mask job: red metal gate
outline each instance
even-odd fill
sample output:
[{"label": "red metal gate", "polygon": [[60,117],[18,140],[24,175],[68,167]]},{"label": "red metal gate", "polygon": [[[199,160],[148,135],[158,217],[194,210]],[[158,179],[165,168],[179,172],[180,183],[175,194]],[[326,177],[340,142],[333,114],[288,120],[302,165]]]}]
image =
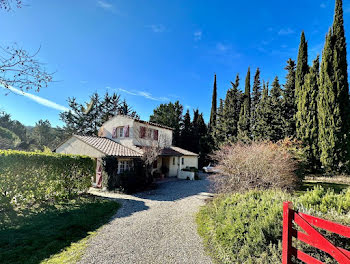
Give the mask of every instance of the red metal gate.
[{"label": "red metal gate", "polygon": [[[314,227],[320,228],[340,235],[345,237],[350,238],[350,227],[342,225],[316,217],[301,213],[293,210],[293,206],[291,202],[284,202],[283,207],[283,238],[282,245],[283,249],[282,256],[282,264],[291,264],[292,255],[298,259],[311,264],[324,264],[321,261],[299,250],[292,246],[292,236],[299,240],[323,251],[331,255],[339,264],[350,264],[350,251],[335,246],[318,231]],[[304,230],[304,232],[300,232],[293,228],[293,222]]]}]

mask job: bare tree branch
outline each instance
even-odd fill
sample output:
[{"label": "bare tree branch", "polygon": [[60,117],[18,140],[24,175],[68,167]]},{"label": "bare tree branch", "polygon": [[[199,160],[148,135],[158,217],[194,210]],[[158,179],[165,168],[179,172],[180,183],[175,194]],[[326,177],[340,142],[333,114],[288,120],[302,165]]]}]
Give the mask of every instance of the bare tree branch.
[{"label": "bare tree branch", "polygon": [[[42,87],[47,87],[49,83],[53,81],[53,73],[48,73],[43,66],[35,57],[40,52],[40,47],[36,52],[31,54],[22,48],[18,47],[18,46],[15,42],[13,45],[5,47],[0,47],[0,83],[6,88],[13,86],[23,91],[27,91],[33,89],[38,92]],[[3,0],[0,0],[0,4]]]},{"label": "bare tree branch", "polygon": [[14,8],[21,8],[21,7],[23,4],[21,0],[0,0],[0,9],[5,9],[3,10],[9,11],[13,9]]}]

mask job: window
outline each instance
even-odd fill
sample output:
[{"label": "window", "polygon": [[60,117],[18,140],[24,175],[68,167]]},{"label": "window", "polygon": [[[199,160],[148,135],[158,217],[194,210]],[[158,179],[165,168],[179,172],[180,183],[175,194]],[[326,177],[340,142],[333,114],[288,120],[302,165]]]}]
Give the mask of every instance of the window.
[{"label": "window", "polygon": [[117,128],[115,127],[113,127],[112,136],[112,138],[116,138],[117,136]]},{"label": "window", "polygon": [[140,138],[145,138],[146,134],[146,127],[141,126],[140,129],[140,136],[139,134]]},{"label": "window", "polygon": [[154,130],[153,134],[153,138],[154,140],[158,140],[158,130]]},{"label": "window", "polygon": [[118,130],[118,137],[124,137],[124,128],[123,127],[119,127]]},{"label": "window", "polygon": [[133,164],[131,160],[120,160],[118,163],[118,173],[122,173],[126,171],[129,171],[131,168],[132,170]]},{"label": "window", "polygon": [[173,165],[175,165],[175,159],[177,158],[173,157]]},{"label": "window", "polygon": [[182,158],[182,165],[184,165],[184,158]]}]

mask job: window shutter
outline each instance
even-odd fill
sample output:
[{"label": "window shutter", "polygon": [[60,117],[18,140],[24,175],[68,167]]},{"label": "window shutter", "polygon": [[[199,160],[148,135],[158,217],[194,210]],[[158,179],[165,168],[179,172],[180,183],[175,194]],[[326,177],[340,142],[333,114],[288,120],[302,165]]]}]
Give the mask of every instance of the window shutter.
[{"label": "window shutter", "polygon": [[145,138],[146,132],[146,127],[141,126],[140,129],[140,138]]},{"label": "window shutter", "polygon": [[129,125],[128,125],[124,127],[124,137],[129,137]]},{"label": "window shutter", "polygon": [[117,128],[115,127],[113,127],[112,136],[112,138],[116,138],[117,136]]},{"label": "window shutter", "polygon": [[154,140],[158,140],[158,130],[154,130]]}]

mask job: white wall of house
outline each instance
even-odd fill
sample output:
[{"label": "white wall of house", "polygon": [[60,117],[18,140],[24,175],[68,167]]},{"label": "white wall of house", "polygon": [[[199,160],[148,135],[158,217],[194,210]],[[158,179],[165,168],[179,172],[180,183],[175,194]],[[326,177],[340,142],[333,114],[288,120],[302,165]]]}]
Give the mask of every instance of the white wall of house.
[{"label": "white wall of house", "polygon": [[[103,124],[103,125],[100,129],[99,136],[106,137],[111,139],[121,144],[129,147],[138,146],[157,146],[161,147],[170,146],[172,142],[172,130],[148,124],[146,124],[125,116],[118,115],[113,117],[109,120]],[[147,138],[147,131],[146,134],[146,138],[140,138],[140,133],[141,127],[145,127],[149,130],[158,130],[158,142],[152,138]],[[114,128],[124,127],[129,126],[129,137],[120,137],[118,134],[116,138],[112,136]]]},{"label": "white wall of house", "polygon": [[170,158],[169,165],[169,177],[174,177],[178,176],[179,162],[179,157],[175,156],[171,156]]},{"label": "white wall of house", "polygon": [[184,161],[184,164],[181,163],[181,168],[192,167],[198,168],[198,157],[196,156],[183,156],[182,158],[181,156],[181,160],[183,157]]},{"label": "white wall of house", "polygon": [[96,149],[85,143],[77,138],[73,136],[64,143],[61,145],[56,149],[56,153],[67,154],[85,155],[90,157],[99,158],[104,156],[104,154]]}]

